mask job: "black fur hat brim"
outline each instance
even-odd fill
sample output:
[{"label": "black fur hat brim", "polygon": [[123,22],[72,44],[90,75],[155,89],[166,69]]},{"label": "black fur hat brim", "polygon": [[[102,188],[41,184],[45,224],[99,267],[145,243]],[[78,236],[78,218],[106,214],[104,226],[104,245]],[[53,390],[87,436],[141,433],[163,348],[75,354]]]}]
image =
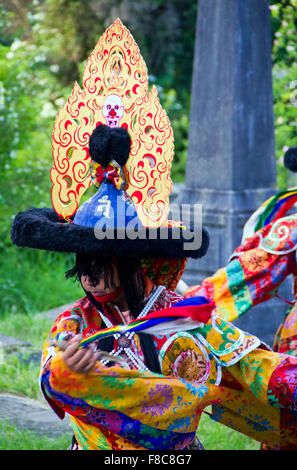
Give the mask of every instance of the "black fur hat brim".
[{"label": "black fur hat brim", "polygon": [[204,227],[201,232],[202,240],[194,250],[188,232],[187,237],[180,228],[180,236],[176,237],[176,229],[168,229],[168,237],[163,239],[161,235],[160,229],[150,229],[151,233],[147,233],[145,239],[137,238],[133,240],[128,238],[122,239],[122,235],[118,237],[115,230],[114,239],[104,238],[100,240],[95,236],[94,229],[69,223],[60,218],[53,209],[43,208],[27,210],[16,215],[13,221],[11,231],[11,239],[14,244],[21,247],[27,247],[51,251],[108,255],[113,256],[135,256],[159,258],[200,258],[206,254],[209,243],[209,235]]}]

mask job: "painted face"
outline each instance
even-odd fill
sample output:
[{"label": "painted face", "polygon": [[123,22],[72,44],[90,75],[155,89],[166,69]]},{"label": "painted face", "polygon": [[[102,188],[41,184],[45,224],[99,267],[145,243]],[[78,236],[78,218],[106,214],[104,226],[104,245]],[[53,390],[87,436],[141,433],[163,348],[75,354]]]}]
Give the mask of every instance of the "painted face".
[{"label": "painted face", "polygon": [[106,124],[110,127],[114,128],[119,126],[119,122],[122,117],[124,113],[124,108],[120,97],[116,95],[109,95],[105,100],[103,106],[102,112],[105,118],[106,122]]}]

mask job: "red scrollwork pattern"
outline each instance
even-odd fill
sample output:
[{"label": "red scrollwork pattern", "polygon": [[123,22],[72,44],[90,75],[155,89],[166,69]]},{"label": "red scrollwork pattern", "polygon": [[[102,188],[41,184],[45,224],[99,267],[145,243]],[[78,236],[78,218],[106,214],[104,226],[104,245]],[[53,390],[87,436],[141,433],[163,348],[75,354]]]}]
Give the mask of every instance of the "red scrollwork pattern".
[{"label": "red scrollwork pattern", "polygon": [[86,63],[83,75],[83,90],[76,82],[69,98],[58,114],[55,122],[52,141],[54,162],[51,171],[53,207],[60,216],[69,217],[76,212],[81,197],[91,184],[88,145],[89,138],[96,125],[104,123],[112,127],[121,126],[126,127],[131,136],[132,143],[130,157],[124,168],[124,174],[127,181],[127,192],[135,202],[139,216],[145,226],[156,227],[166,223],[169,210],[169,197],[172,185],[170,177],[171,164],[174,152],[173,135],[169,120],[159,101],[156,87],[152,87],[148,94],[148,77],[147,68],[137,45],[128,29],[126,29],[118,18],[101,37]]}]

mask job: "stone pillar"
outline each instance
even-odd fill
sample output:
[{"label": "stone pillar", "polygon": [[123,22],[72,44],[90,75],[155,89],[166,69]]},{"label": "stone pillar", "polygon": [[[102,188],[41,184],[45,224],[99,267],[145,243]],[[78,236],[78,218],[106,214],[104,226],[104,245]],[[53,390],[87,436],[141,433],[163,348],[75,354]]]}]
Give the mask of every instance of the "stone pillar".
[{"label": "stone pillar", "polygon": [[[210,234],[210,247],[208,253],[202,260],[190,260],[183,278],[190,285],[197,284],[220,268],[225,265],[232,251],[240,244],[243,225],[251,213],[265,200],[276,192],[276,171],[271,62],[271,45],[269,0],[199,0],[197,20],[191,102],[188,156],[186,170],[185,188],[178,199],[179,203],[202,204],[203,222]],[[280,308],[269,316],[271,324],[264,336],[270,342],[283,311],[283,303]],[[249,328],[253,334],[257,315],[248,316],[252,319]],[[243,321],[247,323],[247,317],[243,317]],[[265,329],[262,323],[261,332]],[[275,320],[270,319],[274,314]]]}]

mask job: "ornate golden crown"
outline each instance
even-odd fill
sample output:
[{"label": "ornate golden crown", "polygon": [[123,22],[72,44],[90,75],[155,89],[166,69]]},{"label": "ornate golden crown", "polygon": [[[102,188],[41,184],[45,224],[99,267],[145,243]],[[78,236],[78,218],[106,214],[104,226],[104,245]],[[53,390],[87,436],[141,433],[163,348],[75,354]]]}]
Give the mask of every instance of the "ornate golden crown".
[{"label": "ornate golden crown", "polygon": [[60,110],[55,121],[52,141],[54,163],[51,170],[52,190],[52,203],[56,213],[65,218],[70,217],[77,211],[81,197],[91,184],[90,169],[91,161],[88,148],[90,135],[95,127],[101,123],[114,127],[119,126],[126,127],[131,137],[132,142],[130,156],[123,170],[126,183],[126,190],[136,206],[138,216],[144,226],[157,227],[166,224],[169,211],[169,198],[172,186],[170,175],[171,165],[174,152],[174,138],[168,117],[160,104],[156,87],[152,86],[148,93],[148,77],[147,68],[135,41],[127,28],[117,19],[102,35],[86,63],[83,75],[83,90],[76,82],[68,100]]}]

